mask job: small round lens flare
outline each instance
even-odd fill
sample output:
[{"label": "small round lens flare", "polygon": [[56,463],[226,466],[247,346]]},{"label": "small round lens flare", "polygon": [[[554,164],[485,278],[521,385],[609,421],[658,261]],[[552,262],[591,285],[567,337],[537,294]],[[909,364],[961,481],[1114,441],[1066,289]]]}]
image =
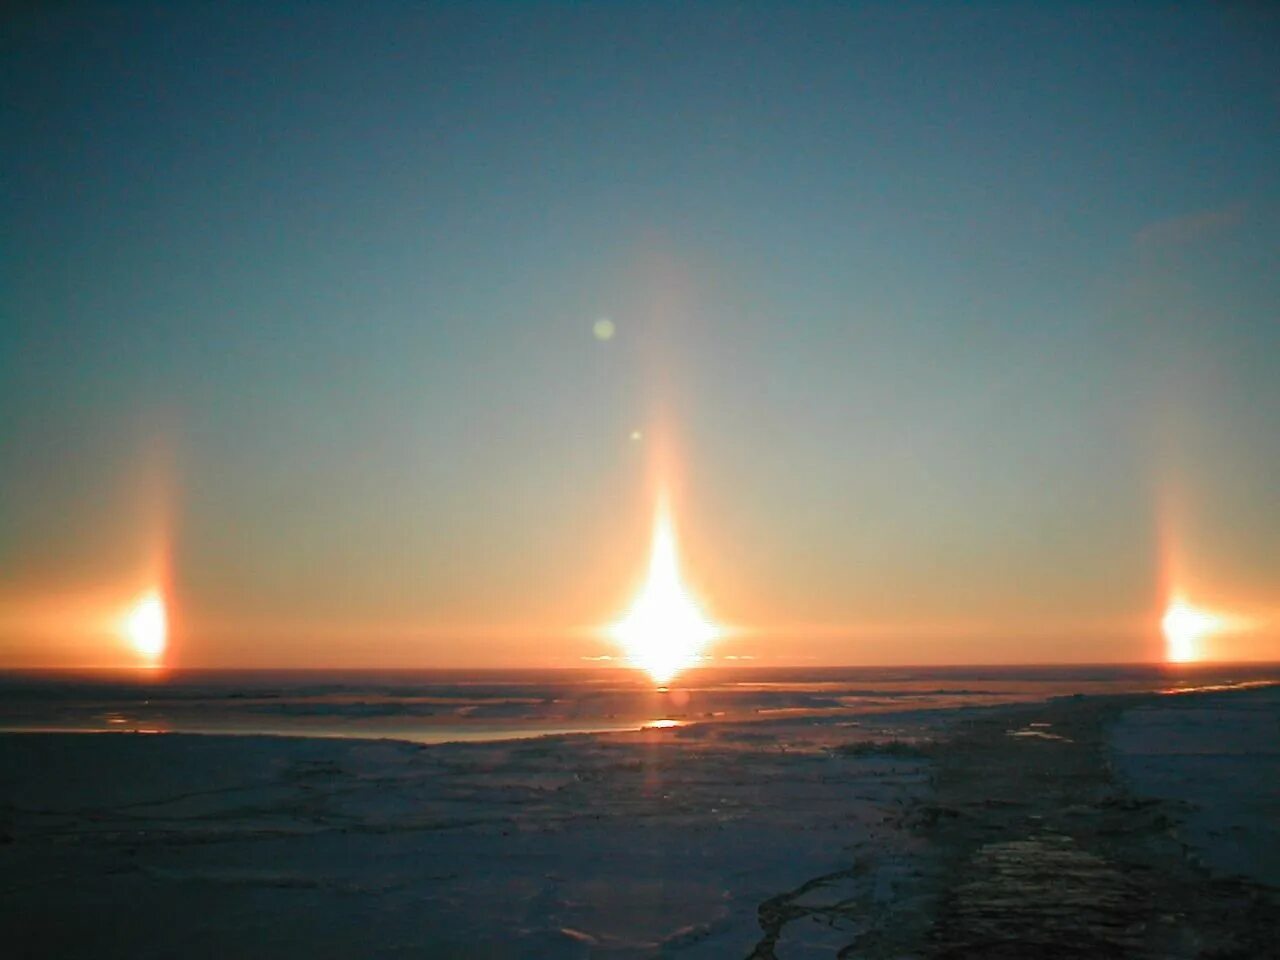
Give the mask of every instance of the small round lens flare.
[{"label": "small round lens flare", "polygon": [[680,577],[675,536],[670,519],[665,510],[660,508],[655,522],[649,570],[646,582],[625,617],[610,628],[610,634],[623,648],[630,662],[647,672],[657,684],[665,685],[680,672],[697,662],[706,646],[720,635],[720,628],[705,616]]},{"label": "small round lens flare", "polygon": [[158,591],[151,591],[139,599],[124,618],[123,633],[135,652],[148,661],[155,662],[164,654],[167,644],[168,623],[165,603]]}]

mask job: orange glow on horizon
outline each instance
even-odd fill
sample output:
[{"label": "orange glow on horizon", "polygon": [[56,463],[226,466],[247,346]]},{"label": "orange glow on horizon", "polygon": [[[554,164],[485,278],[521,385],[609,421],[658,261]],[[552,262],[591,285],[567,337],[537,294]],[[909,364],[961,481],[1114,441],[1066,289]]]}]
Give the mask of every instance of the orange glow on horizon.
[{"label": "orange glow on horizon", "polygon": [[629,662],[648,673],[657,684],[665,685],[679,673],[700,660],[707,645],[723,634],[721,628],[707,618],[680,576],[676,538],[668,509],[663,500],[656,511],[648,576],[627,614],[609,628],[609,633],[623,648]]}]

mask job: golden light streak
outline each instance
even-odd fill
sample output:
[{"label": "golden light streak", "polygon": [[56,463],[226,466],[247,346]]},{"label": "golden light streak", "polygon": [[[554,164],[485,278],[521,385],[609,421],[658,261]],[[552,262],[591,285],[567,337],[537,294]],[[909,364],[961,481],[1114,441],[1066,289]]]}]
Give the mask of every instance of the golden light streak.
[{"label": "golden light streak", "polygon": [[161,659],[167,646],[168,620],[164,599],[157,590],[152,590],[138,600],[122,620],[122,632],[137,654],[150,664],[155,664]]},{"label": "golden light streak", "polygon": [[[1246,612],[1234,603],[1230,613],[1197,605],[1187,598],[1189,594],[1223,596],[1221,588],[1209,582],[1204,572],[1196,569],[1192,561],[1195,555],[1188,549],[1186,494],[1177,482],[1165,477],[1156,501],[1156,528],[1159,552],[1160,594],[1166,600],[1160,623],[1160,632],[1164,641],[1164,660],[1172,665],[1226,659],[1257,659],[1256,653],[1241,658],[1240,636],[1266,626],[1266,618],[1258,619],[1257,610]],[[1243,650],[1249,651],[1247,640]]]},{"label": "golden light streak", "polygon": [[665,685],[680,672],[699,661],[707,645],[721,635],[721,629],[704,615],[694,597],[681,580],[675,534],[668,510],[662,501],[656,513],[647,579],[627,614],[610,628],[609,633],[622,647],[631,663],[647,672],[657,684]]}]

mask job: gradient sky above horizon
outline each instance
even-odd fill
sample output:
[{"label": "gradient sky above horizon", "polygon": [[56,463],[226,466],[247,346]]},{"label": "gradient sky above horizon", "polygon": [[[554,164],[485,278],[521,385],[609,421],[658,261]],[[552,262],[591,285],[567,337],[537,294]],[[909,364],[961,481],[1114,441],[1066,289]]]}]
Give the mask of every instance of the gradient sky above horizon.
[{"label": "gradient sky above horizon", "polygon": [[658,482],[671,487],[686,577],[715,619],[742,628],[716,651],[768,663],[944,663],[1145,660],[1157,655],[1159,611],[1172,590],[1256,624],[1212,651],[1226,658],[1280,659],[1280,22],[1260,6],[764,5],[177,4],[61,5],[10,20],[3,44],[3,281],[0,285],[0,666],[109,664],[127,659],[98,621],[164,578],[177,665],[566,665],[617,652],[597,628],[621,613],[643,572]]}]

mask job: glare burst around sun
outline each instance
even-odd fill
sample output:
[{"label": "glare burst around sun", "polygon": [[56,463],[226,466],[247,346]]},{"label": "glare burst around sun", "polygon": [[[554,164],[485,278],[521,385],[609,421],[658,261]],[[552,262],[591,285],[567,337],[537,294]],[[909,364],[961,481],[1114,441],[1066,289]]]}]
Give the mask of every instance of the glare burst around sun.
[{"label": "glare burst around sun", "polygon": [[1208,636],[1226,625],[1225,619],[1213,613],[1197,608],[1180,598],[1175,598],[1168,606],[1160,623],[1166,640],[1166,660],[1172,663],[1184,663],[1193,662],[1203,658],[1202,642]]},{"label": "glare burst around sun", "polygon": [[660,504],[655,519],[649,568],[646,580],[627,614],[610,628],[609,633],[623,647],[629,662],[647,672],[657,684],[666,685],[680,672],[697,663],[707,646],[721,634],[721,629],[706,617],[680,576],[675,533],[667,508]]},{"label": "glare burst around sun", "polygon": [[151,591],[138,600],[125,617],[123,625],[124,634],[136,652],[147,661],[155,662],[164,654],[167,644],[168,623],[165,603],[158,591]]}]

